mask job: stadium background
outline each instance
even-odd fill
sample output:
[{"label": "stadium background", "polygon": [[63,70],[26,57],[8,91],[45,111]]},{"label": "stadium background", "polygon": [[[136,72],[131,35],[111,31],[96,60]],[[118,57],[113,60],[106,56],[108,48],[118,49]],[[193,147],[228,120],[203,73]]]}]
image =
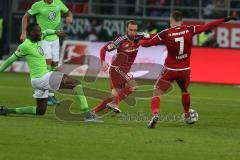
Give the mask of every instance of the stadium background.
[{"label": "stadium background", "polygon": [[[205,82],[209,83],[191,83],[189,90],[191,94],[191,105],[199,114],[199,121],[194,125],[189,126],[183,123],[180,118],[182,112],[181,93],[178,87],[174,85],[173,90],[163,97],[159,125],[153,130],[147,129],[147,124],[150,118],[150,97],[138,97],[136,107],[130,107],[124,101],[119,105],[123,112],[120,116],[112,113],[103,118],[104,123],[99,124],[81,123],[75,120],[59,120],[54,112],[56,107],[48,107],[47,113],[42,117],[22,115],[13,115],[0,118],[0,160],[23,160],[27,159],[40,160],[77,160],[81,159],[94,160],[99,159],[130,160],[134,159],[141,160],[151,159],[170,160],[186,160],[190,159],[199,160],[239,160],[240,154],[240,123],[239,119],[240,111],[239,89],[240,79],[239,69],[240,61],[240,26],[238,22],[223,25],[214,30],[215,39],[201,48],[198,37],[194,37],[194,45],[192,59],[192,79],[196,82]],[[70,35],[66,41],[62,41],[63,47],[73,43],[78,45],[62,50],[65,55],[77,53],[82,54],[91,53],[98,54],[98,48],[117,34],[124,32],[125,19],[135,19],[139,21],[141,31],[156,32],[168,27],[168,16],[172,10],[182,10],[186,19],[186,23],[201,23],[230,15],[239,16],[240,10],[240,0],[235,0],[111,0],[64,0],[74,15],[74,25],[66,26],[63,19],[63,28]],[[19,43],[19,39],[21,27],[21,17],[35,0],[0,0],[0,59],[4,60],[9,56]],[[27,73],[15,73],[11,71],[28,71],[23,59],[11,66],[10,72],[0,73],[0,105],[5,105],[9,107],[20,107],[30,105],[35,105],[35,101],[32,97],[33,90]],[[110,92],[108,79],[101,78],[91,83],[82,81],[83,85],[95,94],[86,92],[87,99],[90,107],[95,107],[102,99],[101,94]],[[160,59],[161,53],[153,53],[154,49],[148,48],[145,53],[140,53],[139,62],[150,62],[154,59]],[[60,93],[56,93],[57,99],[62,100],[67,99],[74,100],[73,96]],[[75,104],[71,109],[72,113],[79,114],[79,106]],[[150,81],[148,88],[150,92],[155,81]],[[77,70],[76,75],[80,74],[83,70]],[[87,52],[88,47],[93,50]],[[84,79],[77,76],[80,81]],[[160,46],[160,51],[165,50]],[[220,43],[217,48],[216,42]],[[211,31],[209,36],[213,37]]]},{"label": "stadium background", "polygon": [[[95,50],[97,51],[104,43],[112,39],[118,34],[123,34],[124,30],[125,20],[134,19],[138,21],[140,30],[150,33],[155,33],[161,31],[169,26],[168,19],[170,13],[174,10],[178,10],[182,11],[185,17],[184,24],[202,24],[213,19],[229,16],[239,16],[240,10],[240,2],[237,0],[225,0],[221,1],[213,0],[187,0],[183,1],[177,0],[133,0],[129,1],[125,0],[64,0],[65,3],[74,14],[74,21],[73,25],[66,25],[63,18],[62,28],[68,35],[67,41],[72,40],[79,41],[78,47],[75,46],[74,52],[80,52],[76,54],[81,54],[85,51],[84,46],[81,50],[81,42],[88,48],[91,42],[101,42]],[[240,56],[239,52],[240,44],[240,27],[239,22],[222,25],[213,30],[199,36],[195,36],[193,42],[195,47],[192,58],[192,81],[197,82],[223,83],[232,84],[240,84],[240,76],[235,74],[234,69],[239,67],[239,63]],[[0,23],[1,34],[0,55],[1,59],[6,59],[19,43],[19,37],[21,29],[21,19],[23,15],[31,6],[34,0],[3,0],[1,6],[0,17],[2,17]],[[21,71],[26,72],[28,67],[23,63],[15,63],[16,65],[9,70],[16,71]],[[62,54],[67,54],[68,48],[62,48]],[[225,48],[223,49],[215,49],[217,48]],[[98,56],[96,52],[94,55]]]}]

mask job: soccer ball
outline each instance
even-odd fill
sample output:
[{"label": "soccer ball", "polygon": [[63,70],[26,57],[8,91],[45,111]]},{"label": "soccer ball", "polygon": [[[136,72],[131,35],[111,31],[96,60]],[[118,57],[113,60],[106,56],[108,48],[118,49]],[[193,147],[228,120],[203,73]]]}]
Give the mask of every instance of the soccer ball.
[{"label": "soccer ball", "polygon": [[189,113],[190,111],[190,116],[187,118],[184,117],[184,113],[183,115],[183,119],[185,122],[185,123],[189,124],[193,124],[198,121],[198,117],[199,117],[197,112],[193,109],[190,109]]}]

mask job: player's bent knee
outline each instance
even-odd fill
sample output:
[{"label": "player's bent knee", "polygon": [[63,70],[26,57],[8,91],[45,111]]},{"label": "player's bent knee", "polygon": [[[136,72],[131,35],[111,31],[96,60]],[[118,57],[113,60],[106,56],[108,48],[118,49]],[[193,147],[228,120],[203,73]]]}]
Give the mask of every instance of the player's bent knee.
[{"label": "player's bent knee", "polygon": [[118,96],[118,93],[116,89],[112,89],[112,96]]},{"label": "player's bent knee", "polygon": [[64,76],[61,83],[62,83],[61,88],[65,88],[72,89],[81,84],[79,80],[72,79],[72,78],[66,75],[64,75]]},{"label": "player's bent knee", "polygon": [[126,86],[134,88],[137,88],[137,82],[135,80],[131,80],[127,82]]},{"label": "player's bent knee", "polygon": [[188,94],[190,93],[186,90],[182,91],[183,96],[184,94]]},{"label": "player's bent knee", "polygon": [[137,88],[137,86],[133,86],[135,87],[130,87],[130,89],[133,93]]},{"label": "player's bent knee", "polygon": [[52,59],[46,59],[46,63],[49,65],[52,65]]},{"label": "player's bent knee", "polygon": [[52,61],[52,64],[50,64],[54,67],[58,66],[58,62]]},{"label": "player's bent knee", "polygon": [[153,92],[153,96],[160,96],[165,93],[163,92],[165,91],[160,90],[162,89],[155,88]]}]

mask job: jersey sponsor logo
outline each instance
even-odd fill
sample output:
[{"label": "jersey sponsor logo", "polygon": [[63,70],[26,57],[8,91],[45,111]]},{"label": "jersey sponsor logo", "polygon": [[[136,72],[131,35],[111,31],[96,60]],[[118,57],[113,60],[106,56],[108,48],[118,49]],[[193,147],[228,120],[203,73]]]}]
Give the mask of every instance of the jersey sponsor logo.
[{"label": "jersey sponsor logo", "polygon": [[50,11],[52,12],[49,12],[48,17],[48,19],[52,21],[55,20],[56,16],[56,13],[54,11]]},{"label": "jersey sponsor logo", "polygon": [[121,44],[121,48],[126,49],[130,47],[131,47],[131,43],[129,42],[124,42]]},{"label": "jersey sponsor logo", "polygon": [[183,30],[185,31],[171,33],[168,34],[169,37],[174,36],[178,36],[183,35],[189,33],[189,30]]},{"label": "jersey sponsor logo", "polygon": [[39,45],[38,49],[38,53],[43,56],[44,55],[44,51]]}]

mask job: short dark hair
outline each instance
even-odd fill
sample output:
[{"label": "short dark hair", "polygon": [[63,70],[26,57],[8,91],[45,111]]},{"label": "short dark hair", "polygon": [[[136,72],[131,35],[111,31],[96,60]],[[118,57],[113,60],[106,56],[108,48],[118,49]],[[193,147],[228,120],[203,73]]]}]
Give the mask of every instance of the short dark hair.
[{"label": "short dark hair", "polygon": [[134,20],[129,20],[126,22],[126,26],[127,28],[130,24],[133,25],[138,25],[138,23]]},{"label": "short dark hair", "polygon": [[182,21],[183,17],[183,16],[182,12],[178,11],[174,11],[171,13],[171,17],[177,22]]},{"label": "short dark hair", "polygon": [[29,34],[33,29],[35,26],[38,26],[38,24],[34,22],[35,23],[29,23],[27,27],[27,33],[29,36]]}]

